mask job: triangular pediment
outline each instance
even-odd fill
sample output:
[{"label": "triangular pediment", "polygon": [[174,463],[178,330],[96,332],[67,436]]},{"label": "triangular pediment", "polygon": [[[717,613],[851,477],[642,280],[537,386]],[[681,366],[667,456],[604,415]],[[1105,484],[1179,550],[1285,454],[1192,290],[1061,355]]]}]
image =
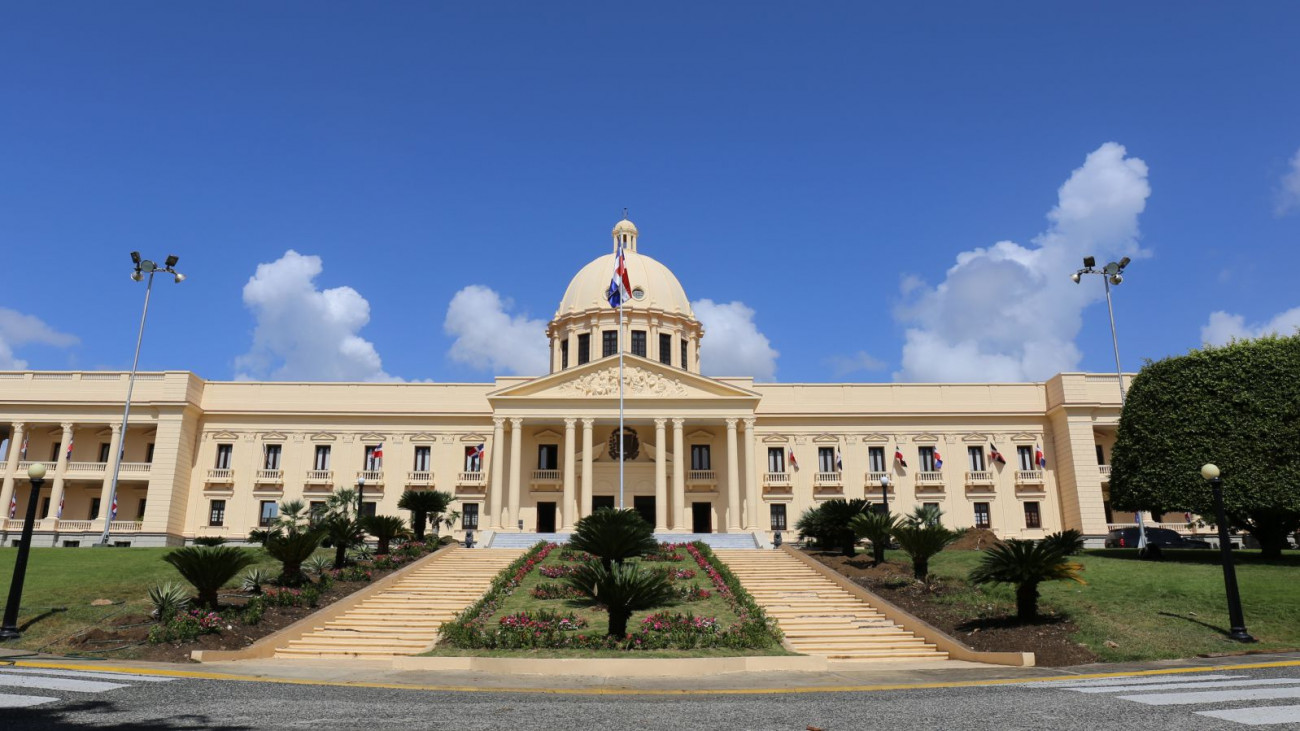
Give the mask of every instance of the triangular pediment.
[{"label": "triangular pediment", "polygon": [[878,434],[869,434],[862,437],[862,441],[865,443],[884,443],[889,441],[886,436]]},{"label": "triangular pediment", "polygon": [[316,433],[309,438],[314,442],[319,442],[323,441],[328,442],[336,441],[336,437],[334,434],[326,433]]},{"label": "triangular pediment", "polygon": [[811,441],[816,444],[830,444],[832,443],[837,444],[841,441],[838,436],[827,434],[820,434]]},{"label": "triangular pediment", "polygon": [[369,441],[382,442],[386,439],[385,435],[377,433],[368,433],[360,436],[359,438],[363,441]]},{"label": "triangular pediment", "polygon": [[939,442],[939,436],[932,434],[922,434],[912,438],[912,442],[916,443],[931,444]]},{"label": "triangular pediment", "polygon": [[283,441],[288,438],[285,434],[278,432],[264,432],[259,435],[260,439],[267,441]]},{"label": "triangular pediment", "polygon": [[962,441],[965,442],[974,442],[978,443],[990,440],[987,435],[979,433],[974,433],[963,436]]},{"label": "triangular pediment", "polygon": [[1037,441],[1038,437],[1037,435],[1026,433],[1018,433],[1011,436],[1010,439],[1014,442],[1033,442]]},{"label": "triangular pediment", "polygon": [[228,431],[220,431],[215,433],[210,434],[210,439],[236,440],[239,438],[238,434]]},{"label": "triangular pediment", "polygon": [[[760,398],[758,393],[637,356],[629,356],[624,358],[624,400],[722,399],[755,401]],[[588,400],[619,399],[619,364],[617,358],[610,357],[503,388],[487,395],[490,400],[507,399],[575,399]]]},{"label": "triangular pediment", "polygon": [[409,441],[416,443],[429,443],[437,441],[437,435],[422,432],[410,436]]},{"label": "triangular pediment", "polygon": [[482,443],[487,441],[487,437],[481,434],[474,433],[462,435],[460,438],[460,442],[467,442]]},{"label": "triangular pediment", "polygon": [[710,441],[714,439],[715,435],[711,432],[704,430],[697,430],[685,435],[686,439],[692,442]]},{"label": "triangular pediment", "polygon": [[790,438],[786,435],[780,434],[767,435],[761,441],[766,444],[784,444],[788,442]]},{"label": "triangular pediment", "polygon": [[563,435],[551,429],[544,429],[532,435],[535,440],[548,439],[561,439]]}]

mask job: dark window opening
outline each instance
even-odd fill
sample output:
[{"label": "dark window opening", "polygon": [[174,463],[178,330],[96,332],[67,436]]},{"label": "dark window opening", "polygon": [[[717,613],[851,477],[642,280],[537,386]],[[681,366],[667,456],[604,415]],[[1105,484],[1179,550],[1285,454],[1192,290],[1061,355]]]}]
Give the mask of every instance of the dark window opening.
[{"label": "dark window opening", "polygon": [[659,359],[661,363],[671,366],[672,354],[672,336],[669,334],[660,334],[659,339]]},{"label": "dark window opening", "polygon": [[631,354],[646,358],[647,352],[646,332],[635,330],[631,332]]},{"label": "dark window opening", "polygon": [[224,525],[224,519],[226,507],[226,500],[211,500],[208,526],[218,527]]},{"label": "dark window opening", "polygon": [[787,515],[786,510],[787,506],[783,504],[774,504],[770,506],[771,524],[771,530],[776,531],[783,531],[787,529]]},{"label": "dark window opening", "polygon": [[991,526],[990,505],[986,502],[978,502],[974,504],[975,527],[980,528],[988,528]]},{"label": "dark window opening", "polygon": [[608,357],[617,354],[618,340],[618,331],[605,331],[601,333],[602,337],[602,357]]},{"label": "dark window opening", "polygon": [[1025,522],[1026,528],[1041,528],[1041,516],[1038,502],[1026,502],[1024,506]]},{"label": "dark window opening", "polygon": [[560,343],[561,353],[561,369],[567,369],[569,364],[569,344],[567,339]]},{"label": "dark window opening", "polygon": [[469,530],[477,529],[479,521],[479,503],[467,503],[462,506],[462,529]]},{"label": "dark window opening", "polygon": [[552,444],[542,444],[538,446],[538,459],[537,470],[558,470],[558,445]]},{"label": "dark window opening", "polygon": [[711,454],[710,445],[700,445],[691,445],[691,470],[696,471],[706,471],[711,470]]},{"label": "dark window opening", "polygon": [[590,362],[590,334],[580,334],[578,337],[578,351],[577,355],[578,361],[578,366]]}]

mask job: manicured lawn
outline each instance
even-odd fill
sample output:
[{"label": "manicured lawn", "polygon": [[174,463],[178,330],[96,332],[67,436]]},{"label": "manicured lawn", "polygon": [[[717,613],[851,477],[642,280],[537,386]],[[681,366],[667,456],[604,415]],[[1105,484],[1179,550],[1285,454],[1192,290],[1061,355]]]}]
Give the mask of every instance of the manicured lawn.
[{"label": "manicured lawn", "polygon": [[[1261,562],[1257,551],[1239,551],[1237,571],[1247,628],[1260,642],[1248,646],[1227,639],[1228,621],[1222,571],[1216,562],[1218,552],[1203,551],[1169,551],[1162,562],[1137,561],[1134,552],[1102,551],[1078,556],[1087,585],[1057,581],[1041,585],[1042,608],[1065,614],[1080,628],[1074,637],[1106,661],[1158,659],[1253,650],[1300,649],[1300,555],[1289,554],[1279,563]],[[973,618],[1015,614],[1012,587],[1001,585],[960,589],[945,594],[938,600],[959,606]],[[980,551],[945,551],[931,560],[930,572],[959,585],[981,557]],[[906,554],[890,550],[887,560],[909,562]]]},{"label": "manicured lawn", "polygon": [[[171,548],[34,548],[30,554],[18,626],[26,626],[22,639],[5,643],[2,647],[57,652],[65,650],[63,643],[75,634],[129,614],[148,614],[152,608],[145,593],[150,586],[171,581],[188,587],[177,571],[161,559]],[[0,552],[0,602],[7,597],[17,549],[4,547]],[[258,550],[264,565],[278,567],[264,552]],[[98,599],[108,599],[114,603],[106,606],[92,606],[91,602]]]},{"label": "manicured lawn", "polygon": [[588,658],[631,659],[734,657],[751,656],[796,655],[779,646],[765,649],[704,648],[688,650],[643,650],[632,653],[625,650],[605,649],[467,649],[440,647],[424,654],[437,657],[459,657],[464,656],[487,657],[523,657],[543,659]]}]

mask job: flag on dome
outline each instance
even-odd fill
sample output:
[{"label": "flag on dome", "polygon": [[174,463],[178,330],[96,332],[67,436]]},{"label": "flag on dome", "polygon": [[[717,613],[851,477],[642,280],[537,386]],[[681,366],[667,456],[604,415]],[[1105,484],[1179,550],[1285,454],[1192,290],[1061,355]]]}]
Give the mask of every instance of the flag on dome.
[{"label": "flag on dome", "polygon": [[1039,469],[1046,469],[1046,461],[1043,453],[1041,449],[1038,445],[1035,445],[1035,461]]},{"label": "flag on dome", "polygon": [[904,458],[900,447],[896,446],[896,450],[894,456],[894,461],[898,464],[905,468],[908,466]]},{"label": "flag on dome", "polygon": [[1005,465],[1006,461],[994,444],[990,443],[990,461]]},{"label": "flag on dome", "polygon": [[616,261],[616,265],[607,294],[607,298],[611,307],[618,308],[630,298],[632,289],[626,268],[624,252],[624,244],[620,241],[618,245]]},{"label": "flag on dome", "polygon": [[940,452],[936,448],[933,453],[933,459],[934,467],[935,471],[941,470],[943,462]]}]

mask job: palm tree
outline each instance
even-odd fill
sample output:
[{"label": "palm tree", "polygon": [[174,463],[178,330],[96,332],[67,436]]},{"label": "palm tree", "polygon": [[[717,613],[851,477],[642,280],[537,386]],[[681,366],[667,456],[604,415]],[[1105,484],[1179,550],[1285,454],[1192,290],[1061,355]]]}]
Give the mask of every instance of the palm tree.
[{"label": "palm tree", "polygon": [[619,510],[603,508],[579,520],[569,542],[569,547],[579,551],[584,551],[600,558],[607,570],[612,563],[622,564],[625,559],[639,556],[655,551],[659,546],[653,535],[653,527],[633,509]]},{"label": "palm tree", "polygon": [[454,498],[450,493],[433,490],[420,491],[406,490],[398,501],[398,508],[412,512],[411,525],[416,540],[423,541],[426,525],[432,518],[436,529],[440,516],[447,510]]},{"label": "palm tree", "polygon": [[872,546],[873,562],[878,565],[884,562],[886,548],[894,531],[900,522],[900,518],[890,514],[871,511],[855,515],[849,523],[857,538],[870,540]]},{"label": "palm tree", "polygon": [[911,557],[914,576],[917,580],[924,581],[929,572],[928,563],[930,559],[960,537],[961,533],[948,529],[938,522],[917,524],[905,519],[902,523],[896,526],[892,532],[894,538],[905,552]]},{"label": "palm tree", "polygon": [[855,556],[856,536],[850,524],[854,517],[869,510],[870,505],[866,500],[856,499],[847,501],[842,499],[832,499],[805,513],[796,524],[796,528],[805,536],[813,537],[823,546],[838,547],[845,556]]},{"label": "palm tree", "polygon": [[335,491],[326,499],[326,507],[329,513],[342,515],[346,517],[350,517],[355,513],[357,505],[357,494],[355,490],[350,488],[344,488]]},{"label": "palm tree", "polygon": [[389,553],[389,547],[392,540],[403,537],[410,534],[403,519],[397,516],[375,515],[363,519],[362,525],[367,533],[375,537],[378,542],[376,555],[385,555]]},{"label": "palm tree", "polygon": [[326,535],[326,529],[318,527],[301,530],[276,531],[270,534],[264,544],[264,548],[271,557],[281,562],[280,582],[289,585],[298,585],[307,580],[302,571],[302,565],[317,549]]},{"label": "palm tree", "polygon": [[345,514],[332,514],[327,516],[319,523],[326,533],[323,545],[334,548],[335,552],[334,569],[342,569],[346,563],[346,553],[348,548],[360,544],[363,539],[361,526]]},{"label": "palm tree", "polygon": [[584,595],[589,603],[606,607],[609,616],[608,635],[621,638],[626,637],[628,622],[633,612],[669,604],[674,600],[676,593],[666,574],[654,571],[642,571],[638,562],[611,564],[593,562],[581,566],[572,574],[566,578],[566,583]]},{"label": "palm tree", "polygon": [[974,584],[997,583],[1010,583],[1016,586],[1017,619],[1022,622],[1031,622],[1037,618],[1037,608],[1039,596],[1038,587],[1043,581],[1070,580],[1085,583],[1079,576],[1082,566],[1069,560],[1059,543],[1013,539],[984,550],[981,563],[971,572],[969,579]]},{"label": "palm tree", "polygon": [[185,579],[194,586],[197,592],[197,606],[205,606],[215,610],[218,603],[218,590],[245,568],[258,561],[252,553],[230,546],[194,546],[180,548],[164,556],[163,560],[174,566]]},{"label": "palm tree", "polygon": [[1047,536],[1043,539],[1044,542],[1057,547],[1062,551],[1064,555],[1074,555],[1080,553],[1084,547],[1084,539],[1082,534],[1079,530],[1073,529],[1068,529],[1063,531],[1051,534]]}]

